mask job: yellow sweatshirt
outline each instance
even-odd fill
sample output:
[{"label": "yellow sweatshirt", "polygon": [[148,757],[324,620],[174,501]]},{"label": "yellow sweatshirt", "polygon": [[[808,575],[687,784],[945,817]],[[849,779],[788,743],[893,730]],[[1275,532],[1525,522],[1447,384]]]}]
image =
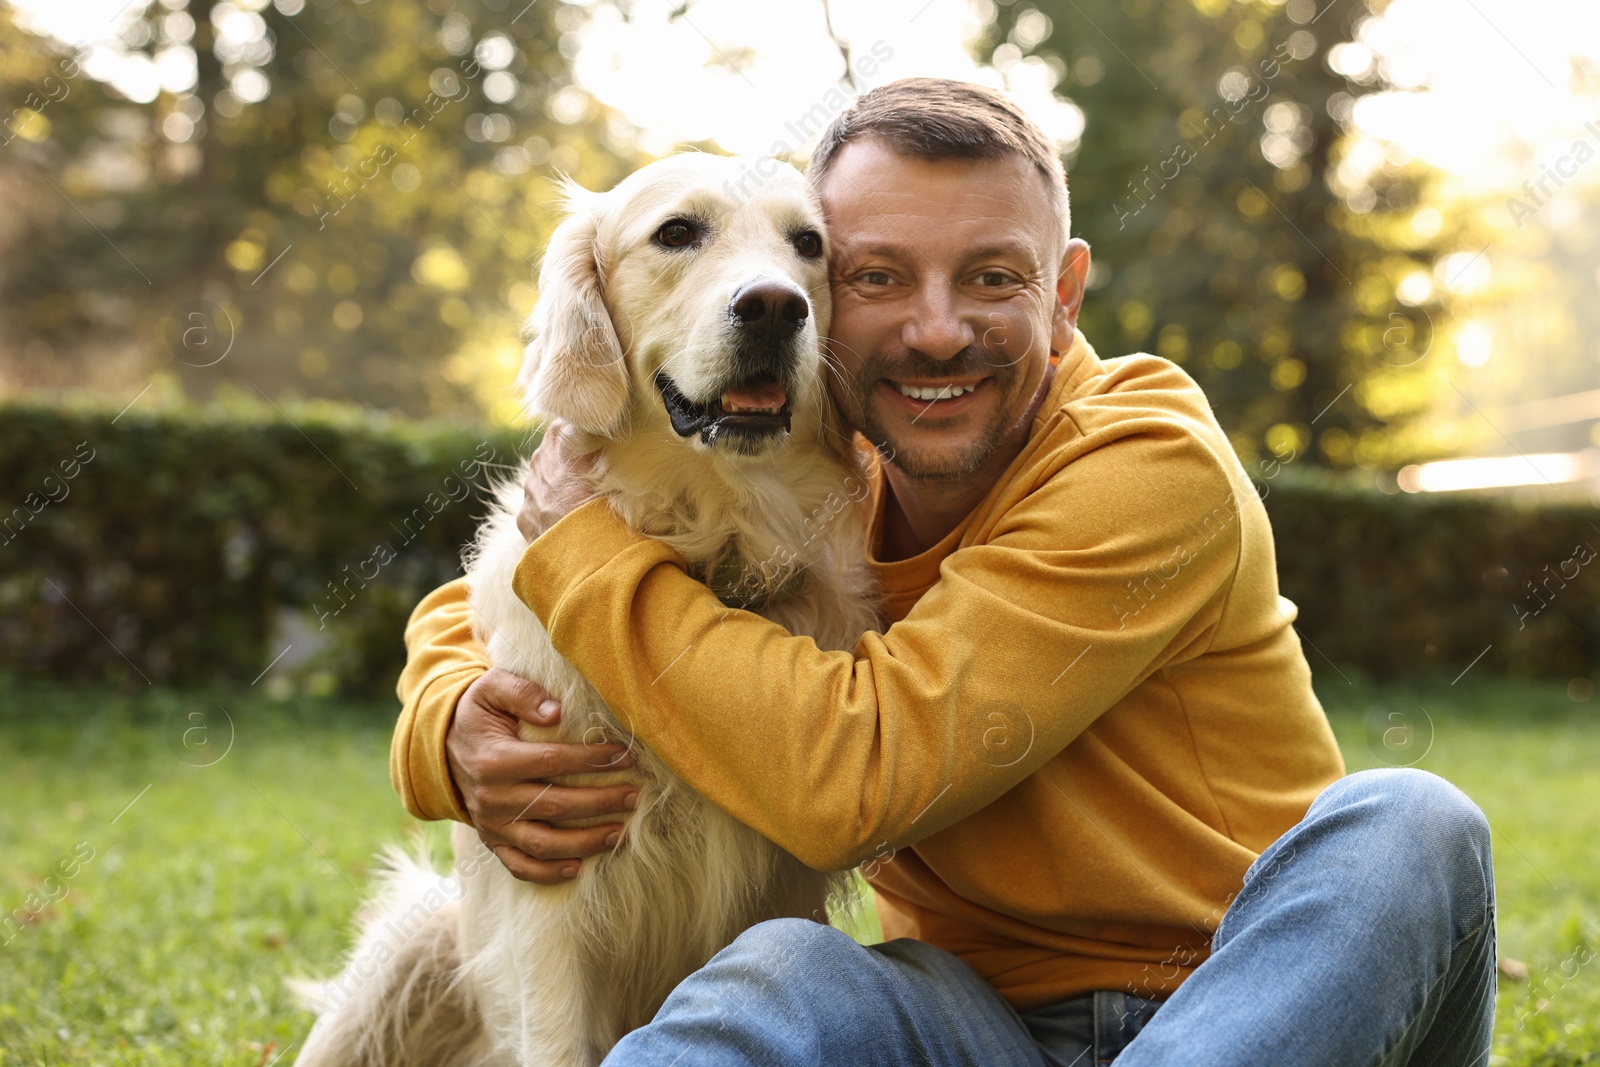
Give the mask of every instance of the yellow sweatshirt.
[{"label": "yellow sweatshirt", "polygon": [[[1169,361],[1142,354],[1101,361],[1081,336],[1060,363],[1023,450],[968,518],[932,549],[907,560],[873,561],[892,625],[846,652],[826,652],[753,613],[727,610],[666,545],[627,529],[600,500],[579,507],[529,546],[513,584],[566,656],[630,722],[640,739],[705,796],[815,867],[862,866],[876,892],[885,937],[917,937],[961,956],[1020,1010],[1101,988],[1165,997],[1205,958],[1210,938],[1250,864],[1344,769],[1292,625],[1297,608],[1278,594],[1271,530],[1263,506],[1195,382]],[[412,615],[392,762],[394,784],[419,818],[467,818],[448,775],[443,742],[456,699],[487,662],[471,635],[463,585],[438,589]],[[887,490],[880,472],[873,497],[872,547],[879,545]]]}]

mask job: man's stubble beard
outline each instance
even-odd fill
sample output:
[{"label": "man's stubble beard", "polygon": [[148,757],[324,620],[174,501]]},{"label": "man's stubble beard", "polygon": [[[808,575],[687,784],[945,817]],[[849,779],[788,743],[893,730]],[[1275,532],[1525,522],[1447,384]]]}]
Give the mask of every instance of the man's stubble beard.
[{"label": "man's stubble beard", "polygon": [[[857,381],[869,383],[863,388],[857,387],[856,400],[861,415],[860,432],[873,444],[885,462],[890,462],[903,475],[913,480],[930,481],[959,480],[976,472],[993,455],[1011,427],[1011,414],[1004,403],[1019,373],[1018,363],[985,348],[971,345],[949,361],[938,361],[914,353],[893,361],[874,359],[863,365]],[[871,402],[871,393],[881,379],[902,377],[953,378],[984,372],[994,376],[985,388],[994,388],[1002,395],[990,421],[975,440],[957,450],[914,449],[893,440]]]}]

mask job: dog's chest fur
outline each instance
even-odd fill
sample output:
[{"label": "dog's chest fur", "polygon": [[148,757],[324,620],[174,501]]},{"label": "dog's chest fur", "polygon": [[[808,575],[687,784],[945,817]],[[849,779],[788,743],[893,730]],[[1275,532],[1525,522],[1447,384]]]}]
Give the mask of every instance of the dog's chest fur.
[{"label": "dog's chest fur", "polygon": [[[563,776],[560,785],[598,785],[627,780],[641,785],[638,807],[627,817],[623,843],[616,850],[585,862],[573,884],[545,888],[516,881],[497,863],[477,864],[465,882],[462,910],[463,959],[469,982],[490,1025],[520,1031],[515,1042],[529,1063],[596,1063],[621,1035],[649,1020],[673,987],[745,928],[766,919],[790,916],[826,921],[829,898],[843,899],[844,875],[815,872],[696,793],[636,738],[587,681],[556,652],[538,618],[512,593],[512,577],[527,545],[514,522],[521,489],[508,486],[494,515],[482,530],[468,573],[475,630],[496,665],[539,682],[563,707],[559,725],[545,729],[522,724],[524,739],[629,744],[636,762],[631,769]],[[862,633],[879,625],[861,552],[865,518],[854,501],[824,504],[821,487],[849,476],[849,467],[824,461],[808,467],[812,491],[788,502],[786,510],[754,508],[736,518],[736,571],[774,576],[757,612],[826,649],[852,649]],[[729,571],[726,539],[683,530],[665,537],[701,572]],[[635,528],[668,529],[685,511],[663,514],[659,502],[615,499],[613,505]],[[471,828],[456,828],[457,858],[482,848]],[[699,518],[727,529],[728,516],[700,508]],[[578,826],[612,820],[598,817],[561,823]]]}]

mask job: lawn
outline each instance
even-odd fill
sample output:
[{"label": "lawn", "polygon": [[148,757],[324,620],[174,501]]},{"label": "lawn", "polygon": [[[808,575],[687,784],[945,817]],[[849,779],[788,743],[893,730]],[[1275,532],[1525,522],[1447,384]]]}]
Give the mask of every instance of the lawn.
[{"label": "lawn", "polygon": [[[4,927],[0,984],[0,1064],[253,1065],[263,1067],[289,1050],[311,1023],[284,992],[283,978],[334,969],[376,848],[418,832],[390,791],[386,764],[392,705],[268,700],[264,696],[68,688],[0,679],[0,903],[27,922]],[[1527,964],[1527,981],[1502,981],[1494,1064],[1600,1064],[1600,861],[1592,844],[1600,834],[1600,699],[1577,703],[1560,687],[1483,679],[1376,687],[1329,670],[1318,683],[1351,769],[1410,762],[1453,780],[1483,807],[1495,828],[1501,954]],[[431,826],[422,832],[444,852],[444,834]]]}]

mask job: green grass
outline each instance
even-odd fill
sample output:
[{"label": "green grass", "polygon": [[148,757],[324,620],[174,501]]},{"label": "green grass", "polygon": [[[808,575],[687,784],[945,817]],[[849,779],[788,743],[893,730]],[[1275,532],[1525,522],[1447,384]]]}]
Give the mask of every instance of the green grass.
[{"label": "green grass", "polygon": [[1325,671],[1317,684],[1350,770],[1408,763],[1426,751],[1414,765],[1449,779],[1475,800],[1490,820],[1495,858],[1499,955],[1528,965],[1527,982],[1500,980],[1493,1065],[1556,1067],[1600,1062],[1600,856],[1594,845],[1600,834],[1600,697],[1577,704],[1564,686],[1467,677],[1453,686],[1447,681],[1374,687],[1353,674],[1350,682]]},{"label": "green grass", "polygon": [[[393,707],[150,691],[136,695],[0,680],[0,910],[35,912],[0,951],[0,1064],[263,1065],[301,1038],[311,1022],[284,992],[284,977],[331,972],[340,956],[372,855],[379,845],[418,832],[389,789],[386,760]],[[1495,828],[1501,954],[1527,963],[1530,981],[1501,983],[1495,1064],[1600,1064],[1600,862],[1592,844],[1600,834],[1600,700],[1576,705],[1561,687],[1487,680],[1376,687],[1329,672],[1318,683],[1352,770],[1413,760],[1431,731],[1431,746],[1417,765],[1453,780],[1483,807]],[[1418,731],[1407,740],[1394,713],[1409,714]],[[424,834],[444,855],[441,827]],[[871,917],[857,934],[871,938]]]}]

